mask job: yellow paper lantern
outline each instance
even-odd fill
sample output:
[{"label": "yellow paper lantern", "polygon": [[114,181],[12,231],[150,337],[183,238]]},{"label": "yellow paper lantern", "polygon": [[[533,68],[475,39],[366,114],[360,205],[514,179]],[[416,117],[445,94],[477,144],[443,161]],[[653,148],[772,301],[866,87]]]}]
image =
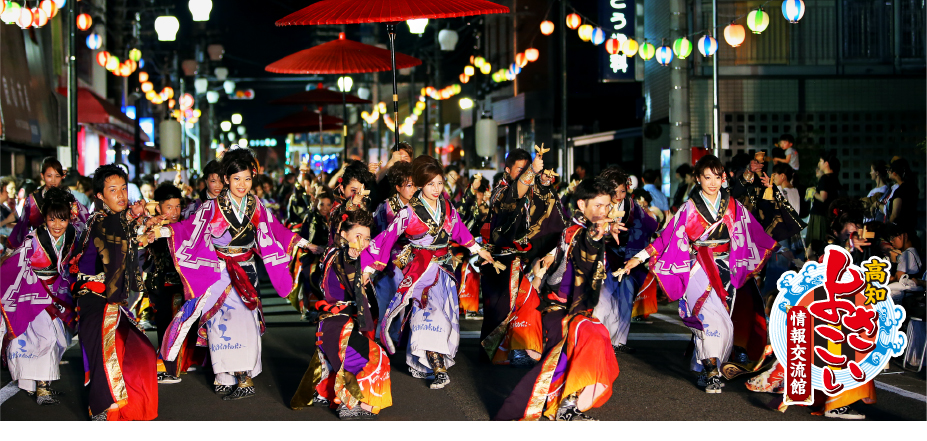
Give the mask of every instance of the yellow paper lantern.
[{"label": "yellow paper lantern", "polygon": [[592,38],[592,34],[594,29],[591,25],[587,24],[582,24],[584,25],[579,26],[578,32],[579,38],[583,41],[590,41]]},{"label": "yellow paper lantern", "polygon": [[622,45],[622,50],[627,57],[633,57],[638,51],[639,47],[638,43],[634,40],[629,38]]},{"label": "yellow paper lantern", "polygon": [[472,76],[475,74],[475,70],[474,66],[470,65],[466,65],[464,69],[464,74],[466,74],[468,76]]}]

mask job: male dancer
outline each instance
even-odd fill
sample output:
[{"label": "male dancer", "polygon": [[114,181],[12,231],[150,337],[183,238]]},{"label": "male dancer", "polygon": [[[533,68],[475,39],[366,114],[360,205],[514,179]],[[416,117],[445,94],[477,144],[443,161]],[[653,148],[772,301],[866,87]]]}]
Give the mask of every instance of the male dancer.
[{"label": "male dancer", "polygon": [[142,283],[138,260],[138,248],[147,243],[143,236],[161,217],[148,218],[144,213],[144,203],[137,203],[128,210],[127,175],[122,169],[111,163],[98,168],[94,174],[93,187],[101,208],[90,218],[87,231],[79,245],[80,254],[73,260],[72,273],[76,273],[77,280],[71,288],[78,307],[79,337],[87,360],[89,387],[89,408],[93,420],[150,420],[156,418],[158,405],[155,351],[147,337],[135,325],[125,309],[129,291],[141,291]]},{"label": "male dancer", "polygon": [[556,240],[565,227],[559,200],[550,187],[551,180],[548,173],[542,173],[544,165],[542,157],[544,150],[537,148],[538,152],[533,161],[527,151],[519,149],[510,152],[505,161],[505,175],[493,191],[490,200],[489,222],[483,225],[482,234],[493,257],[506,268],[502,272],[486,271],[481,274],[481,286],[484,302],[484,314],[481,336],[481,341],[499,327],[514,308],[512,300],[516,298],[522,275],[523,266],[535,256],[543,256],[556,245]]}]

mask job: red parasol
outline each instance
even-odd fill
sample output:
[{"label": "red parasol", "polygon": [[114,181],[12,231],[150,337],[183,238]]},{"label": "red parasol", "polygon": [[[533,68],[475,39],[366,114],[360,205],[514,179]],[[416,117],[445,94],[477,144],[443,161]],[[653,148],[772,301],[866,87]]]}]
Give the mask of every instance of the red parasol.
[{"label": "red parasol", "polygon": [[[290,74],[342,74],[365,73],[387,71],[391,69],[390,50],[346,39],[344,33],[340,33],[338,39],[292,54],[269,65],[264,69],[268,72]],[[396,53],[397,68],[402,69],[422,65],[422,60],[403,54]]]},{"label": "red parasol", "polygon": [[345,102],[351,104],[370,104],[371,101],[362,99],[354,95],[345,95],[343,101],[343,94],[329,89],[314,89],[309,91],[299,92],[285,97],[270,101],[269,104],[276,105],[308,105],[335,104]]},{"label": "red parasol", "polygon": [[413,19],[426,18],[446,18],[488,14],[509,13],[509,8],[484,0],[322,0],[287,16],[275,23],[279,26],[296,25],[326,25],[333,24],[386,23],[390,45],[393,88],[393,102],[395,129],[394,144],[398,150],[399,139],[398,90],[396,77],[397,65],[395,46],[395,26],[397,22]]},{"label": "red parasol", "polygon": [[398,22],[421,18],[446,18],[488,14],[509,13],[509,8],[484,0],[323,0],[308,6],[277,21],[277,26],[300,25],[378,23]]}]

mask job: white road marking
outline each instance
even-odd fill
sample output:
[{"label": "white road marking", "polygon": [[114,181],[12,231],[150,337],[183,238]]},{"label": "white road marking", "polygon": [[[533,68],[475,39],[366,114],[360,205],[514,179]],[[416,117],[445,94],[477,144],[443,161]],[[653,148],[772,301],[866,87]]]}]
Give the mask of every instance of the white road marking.
[{"label": "white road marking", "polygon": [[3,387],[0,391],[0,404],[1,404],[14,395],[19,391],[18,382],[14,380],[9,383]]},{"label": "white road marking", "polygon": [[902,389],[879,381],[875,381],[875,386],[880,389],[890,392],[909,398],[915,399],[923,402],[927,402],[927,396],[913,392]]}]

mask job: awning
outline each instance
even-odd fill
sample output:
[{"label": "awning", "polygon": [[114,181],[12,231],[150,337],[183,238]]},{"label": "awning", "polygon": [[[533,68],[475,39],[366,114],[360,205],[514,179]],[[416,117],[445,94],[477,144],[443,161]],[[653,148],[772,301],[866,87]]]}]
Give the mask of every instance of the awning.
[{"label": "awning", "polygon": [[620,139],[638,137],[642,136],[642,129],[639,127],[613,131],[611,131],[574,137],[570,139],[574,147],[599,143]]},{"label": "awning", "polygon": [[[78,110],[78,123],[91,125],[93,130],[122,144],[131,146],[135,144],[134,132],[137,126],[136,121],[128,117],[114,104],[90,90],[85,88],[78,88],[77,98]],[[151,142],[150,138],[139,128],[141,142]],[[67,88],[58,88],[57,93],[67,96]]]}]

